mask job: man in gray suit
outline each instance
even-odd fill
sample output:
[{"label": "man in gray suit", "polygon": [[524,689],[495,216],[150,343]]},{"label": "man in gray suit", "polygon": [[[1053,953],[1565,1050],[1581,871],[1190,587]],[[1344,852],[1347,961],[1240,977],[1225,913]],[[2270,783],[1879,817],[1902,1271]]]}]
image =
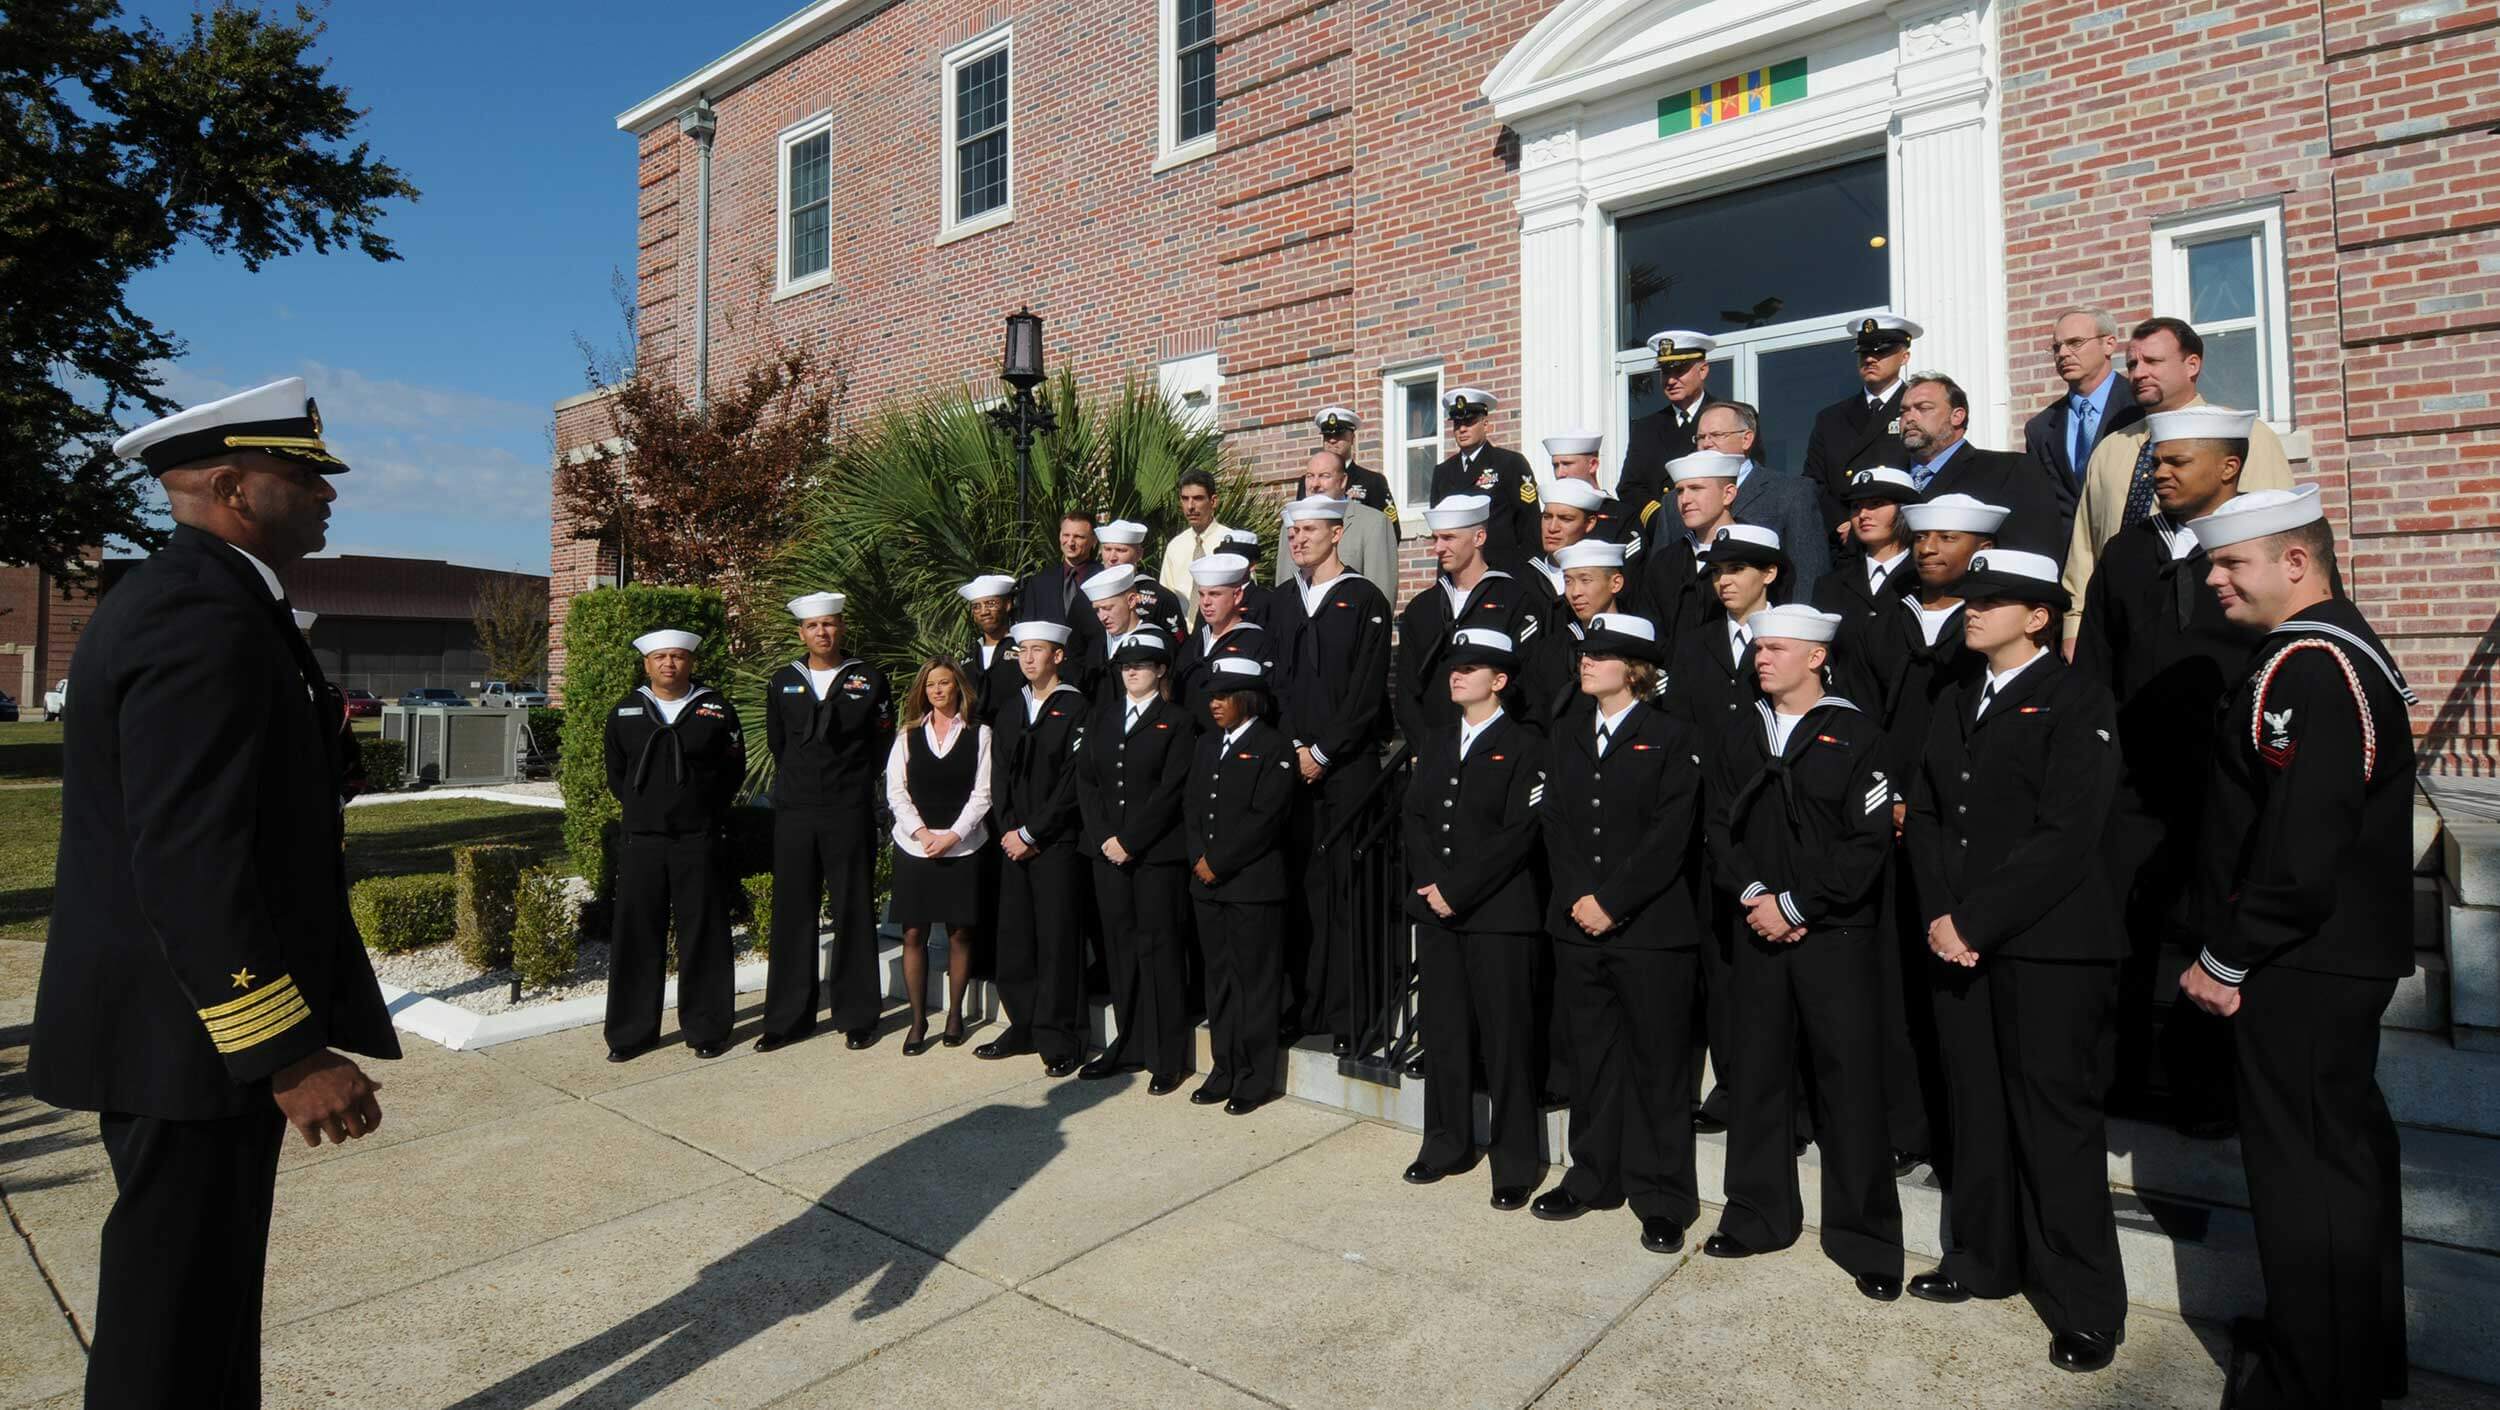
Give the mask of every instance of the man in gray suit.
[{"label": "man in gray suit", "polygon": [[[1359,501],[1347,502],[1338,554],[1344,566],[1382,589],[1395,602],[1398,574],[1396,529],[1382,512]],[[1348,493],[1344,459],[1333,451],[1324,449],[1310,452],[1302,479],[1303,496],[1346,500]],[[1281,585],[1295,574],[1290,555],[1280,551],[1273,581]]]},{"label": "man in gray suit", "polygon": [[1793,567],[1791,573],[1782,575],[1779,600],[1810,603],[1813,583],[1829,569],[1831,544],[1829,530],[1823,525],[1818,486],[1799,475],[1773,469],[1752,461],[1758,437],[1759,414],[1751,404],[1739,401],[1710,402],[1696,422],[1696,449],[1746,457],[1748,464],[1739,474],[1737,495],[1731,510],[1739,521],[1776,530]]}]

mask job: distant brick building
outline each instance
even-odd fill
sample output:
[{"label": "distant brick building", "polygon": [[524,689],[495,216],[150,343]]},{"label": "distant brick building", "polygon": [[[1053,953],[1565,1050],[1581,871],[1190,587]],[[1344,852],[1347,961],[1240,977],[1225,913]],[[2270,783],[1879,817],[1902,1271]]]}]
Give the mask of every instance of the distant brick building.
[{"label": "distant brick building", "polygon": [[15,698],[30,717],[41,708],[42,694],[67,676],[70,658],[78,635],[96,605],[93,593],[85,588],[67,587],[40,569],[22,566],[0,567],[0,689]]},{"label": "distant brick building", "polygon": [[[1767,462],[1794,467],[1812,411],[1849,390],[1850,316],[1889,306],[1927,326],[1916,360],[1954,373],[1973,394],[1976,440],[2005,447],[2057,386],[2044,348],[2050,312],[2067,302],[2190,316],[2214,337],[2209,394],[2261,408],[2353,539],[2350,579],[2422,691],[2421,727],[2447,752],[2491,764],[2490,660],[2500,588],[2500,168],[2500,10],[2487,3],[2410,8],[2396,0],[2214,4],[1676,0],[1356,7],[1334,0],[1015,6],[820,0],[620,116],[640,147],[637,286],[644,359],[719,383],[774,330],[819,333],[843,350],[854,394],[869,401],[955,380],[991,384],[1001,315],[1024,303],[1049,316],[1050,356],[1101,382],[1141,371],[1206,404],[1256,473],[1281,480],[1297,469],[1315,407],[1342,402],[1365,415],[1360,454],[1412,501],[1443,446],[1435,396],[1471,384],[1501,397],[1496,436],[1544,467],[1540,438],[1582,425],[1607,433],[1610,472],[1629,420],[1655,407],[1642,337],[1678,325],[1719,334],[1713,385],[1764,408]],[[550,562],[556,605],[614,570],[613,552],[558,520]],[[614,435],[596,397],[557,407],[560,456]]]}]

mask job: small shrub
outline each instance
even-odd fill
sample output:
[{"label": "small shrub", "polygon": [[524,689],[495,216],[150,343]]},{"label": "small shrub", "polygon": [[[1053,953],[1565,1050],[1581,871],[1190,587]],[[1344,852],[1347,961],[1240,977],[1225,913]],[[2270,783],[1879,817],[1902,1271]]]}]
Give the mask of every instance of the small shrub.
[{"label": "small shrub", "polygon": [[358,737],[362,766],[366,779],[366,790],[372,792],[393,792],[402,788],[406,780],[407,747],[405,741],[368,735]]},{"label": "small shrub", "polygon": [[768,955],[772,925],[773,889],[774,878],[768,870],[759,874],[747,875],[741,879],[747,913],[747,921],[755,953],[759,956]]},{"label": "small shrub", "polygon": [[454,937],[457,905],[455,879],[446,873],[367,878],[354,884],[350,892],[351,916],[367,946],[379,954],[399,954],[448,941]]},{"label": "small shrub", "polygon": [[463,958],[478,970],[498,970],[512,963],[512,938],[519,878],[531,855],[528,848],[504,844],[480,844],[456,848],[453,854],[457,903],[455,932]]},{"label": "small shrub", "polygon": [[580,906],[571,893],[566,876],[556,867],[538,867],[522,872],[518,878],[511,935],[511,964],[523,985],[543,987],[561,982],[572,974],[577,964]]}]

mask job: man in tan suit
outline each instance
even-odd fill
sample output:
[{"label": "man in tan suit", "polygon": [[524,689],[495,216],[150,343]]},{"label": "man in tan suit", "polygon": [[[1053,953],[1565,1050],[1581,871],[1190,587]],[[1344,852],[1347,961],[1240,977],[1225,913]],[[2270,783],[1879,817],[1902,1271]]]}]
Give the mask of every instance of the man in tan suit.
[{"label": "man in tan suit", "polygon": [[[1394,600],[1397,582],[1397,532],[1391,521],[1377,509],[1351,499],[1351,485],[1347,477],[1343,458],[1334,450],[1322,449],[1309,454],[1301,484],[1305,496],[1345,501],[1338,555],[1344,567],[1378,586]],[[1279,554],[1273,581],[1280,585],[1295,577],[1298,569],[1289,552]]]},{"label": "man in tan suit", "polygon": [[1158,580],[1183,606],[1190,625],[1197,624],[1196,587],[1189,568],[1198,559],[1220,551],[1230,530],[1216,520],[1217,490],[1213,476],[1200,468],[1182,474],[1176,494],[1186,527],[1168,542],[1159,566]]},{"label": "man in tan suit", "polygon": [[[2145,420],[2107,434],[2093,450],[2080,487],[2062,579],[2072,603],[2064,618],[2064,638],[2070,659],[2081,622],[2086,590],[2102,548],[2116,533],[2153,513],[2152,464]],[[2196,388],[2202,365],[2203,340],[2189,324],[2176,318],[2155,317],[2132,329],[2126,376],[2146,416],[2206,404]],[[2254,423],[2239,483],[2240,492],[2293,487],[2291,468],[2279,437],[2262,419]]]}]

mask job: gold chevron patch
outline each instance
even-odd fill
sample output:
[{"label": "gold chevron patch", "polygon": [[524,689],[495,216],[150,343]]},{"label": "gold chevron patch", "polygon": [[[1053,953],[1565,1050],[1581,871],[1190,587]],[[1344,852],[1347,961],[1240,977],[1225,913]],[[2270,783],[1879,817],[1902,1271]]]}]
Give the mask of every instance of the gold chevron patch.
[{"label": "gold chevron patch", "polygon": [[281,1033],[309,1016],[309,1009],[291,977],[283,974],[241,997],[198,1012],[217,1051],[225,1054],[245,1050]]}]

